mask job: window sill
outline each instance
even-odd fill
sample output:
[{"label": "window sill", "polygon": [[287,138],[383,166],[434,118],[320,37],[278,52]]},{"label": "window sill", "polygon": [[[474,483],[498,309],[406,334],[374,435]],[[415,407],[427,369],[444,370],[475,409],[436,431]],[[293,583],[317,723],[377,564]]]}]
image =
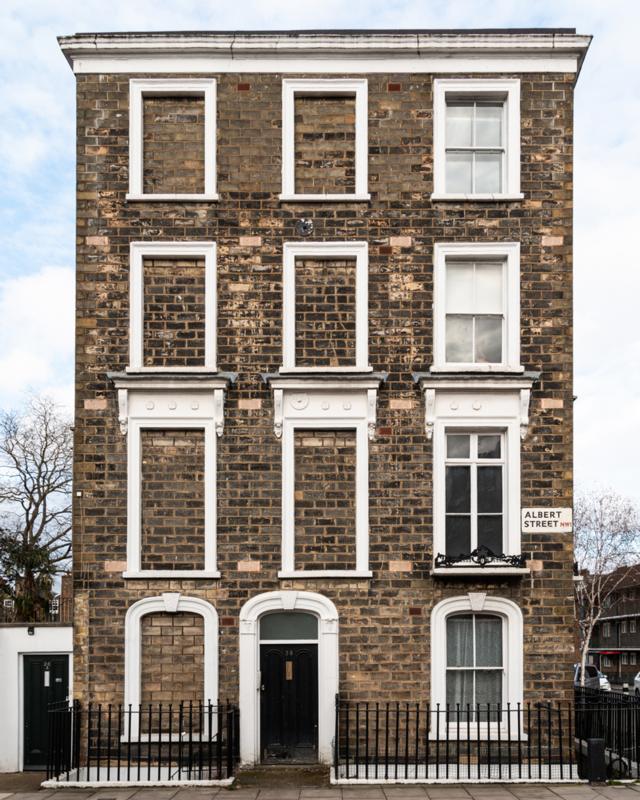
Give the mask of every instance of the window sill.
[{"label": "window sill", "polygon": [[[132,732],[131,737],[127,733],[120,735],[120,742],[132,744],[170,742],[176,745],[180,743],[185,744],[191,743],[208,742],[212,743],[217,741],[217,730],[210,735],[207,733],[192,733],[191,736],[177,731],[170,735],[169,733],[155,734],[142,734],[136,735]],[[216,710],[212,710],[211,714],[214,724],[216,724],[215,719],[217,715],[217,706]],[[206,710],[204,703],[202,708]],[[115,767],[113,771],[115,774]]]},{"label": "window sill", "polygon": [[280,375],[287,374],[329,374],[356,374],[369,373],[373,372],[373,366],[368,366],[361,367],[355,366],[345,366],[331,367],[321,366],[317,367],[309,366],[289,367],[281,366],[279,370]]},{"label": "window sill", "polygon": [[221,575],[220,571],[198,570],[141,570],[136,572],[126,571],[122,573],[122,577],[126,579],[160,579],[164,580],[177,579],[219,579]]},{"label": "window sill", "polygon": [[372,571],[349,570],[301,570],[285,571],[283,570],[278,572],[278,579],[291,579],[310,578],[314,579],[331,578],[341,578],[350,579],[354,578],[363,579],[370,579],[373,575]]},{"label": "window sill", "polygon": [[280,202],[359,202],[368,202],[371,198],[370,193],[364,194],[294,194],[288,195],[282,193],[279,197]]},{"label": "window sill", "polygon": [[128,374],[170,374],[195,373],[216,374],[217,370],[215,366],[170,366],[166,367],[132,366],[127,366],[124,371]]},{"label": "window sill", "polygon": [[434,567],[431,571],[431,575],[442,577],[449,577],[472,576],[475,578],[482,576],[493,578],[500,576],[523,576],[530,573],[529,567],[507,567],[493,566],[477,567],[479,566],[467,567],[459,566],[457,567]]},{"label": "window sill", "polygon": [[484,194],[459,194],[437,193],[433,192],[429,198],[434,202],[458,202],[462,201],[477,202],[486,202],[519,201],[524,199],[524,193]]},{"label": "window sill", "polygon": [[443,725],[438,733],[433,727],[429,732],[429,741],[434,741],[445,745],[454,741],[490,741],[497,744],[499,739],[502,744],[509,742],[528,742],[528,734],[522,731],[518,734],[518,730],[513,730],[513,724],[510,737],[507,724],[493,725],[489,728],[481,723],[479,730],[476,722],[470,722],[468,728],[466,722],[458,724],[449,724],[448,728]]},{"label": "window sill", "polygon": [[135,194],[127,193],[125,197],[126,201],[131,202],[145,201],[158,202],[214,202],[219,200],[219,196],[217,193],[203,194],[194,194],[190,193],[180,194]]}]

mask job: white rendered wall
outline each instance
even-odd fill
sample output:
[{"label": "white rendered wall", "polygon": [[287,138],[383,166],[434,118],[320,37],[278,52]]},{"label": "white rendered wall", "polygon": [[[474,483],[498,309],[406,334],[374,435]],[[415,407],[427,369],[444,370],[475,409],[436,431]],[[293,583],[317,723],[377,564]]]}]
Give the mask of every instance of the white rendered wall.
[{"label": "white rendered wall", "polygon": [[[22,655],[27,654],[72,654],[73,630],[71,626],[35,626],[35,634],[29,637],[26,626],[17,626],[0,627],[0,773],[22,771],[23,721],[23,682]],[[69,661],[69,691],[72,686],[72,659]]]}]

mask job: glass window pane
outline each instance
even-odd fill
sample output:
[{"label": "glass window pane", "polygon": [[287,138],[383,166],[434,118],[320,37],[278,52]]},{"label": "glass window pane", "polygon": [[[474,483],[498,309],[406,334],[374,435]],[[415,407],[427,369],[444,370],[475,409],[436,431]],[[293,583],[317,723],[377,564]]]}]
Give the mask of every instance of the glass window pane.
[{"label": "glass window pane", "polygon": [[[473,672],[464,670],[447,671],[446,682],[446,701],[449,705],[454,707],[458,704],[462,707],[473,703]],[[454,717],[449,721],[456,721]]]},{"label": "glass window pane", "polygon": [[475,146],[482,147],[502,147],[502,135],[503,103],[496,103],[494,104],[477,104],[476,109],[475,136]]},{"label": "glass window pane", "polygon": [[446,513],[469,513],[471,509],[470,504],[470,466],[446,466]]},{"label": "glass window pane", "polygon": [[445,358],[448,363],[473,363],[473,317],[466,316],[447,315],[445,323]]},{"label": "glass window pane", "polygon": [[447,434],[447,458],[469,458],[470,454],[470,438],[469,434]]},{"label": "glass window pane", "polygon": [[445,549],[446,555],[457,558],[463,556],[468,556],[471,550],[470,543],[470,516],[446,516],[446,535]]},{"label": "glass window pane", "polygon": [[457,262],[447,261],[446,268],[446,313],[469,314],[474,313],[474,264],[470,262]]},{"label": "glass window pane", "polygon": [[479,515],[477,519],[477,531],[478,547],[486,547],[493,555],[498,555],[502,554],[504,550],[503,539],[503,519],[502,515]]},{"label": "glass window pane", "polygon": [[500,193],[502,189],[502,153],[480,153],[476,152],[474,156],[475,158],[475,185],[473,189],[474,193],[482,194],[489,193]]},{"label": "glass window pane", "polygon": [[502,363],[502,355],[503,321],[501,317],[480,316],[475,318],[475,363]]},{"label": "glass window pane", "polygon": [[478,435],[478,458],[484,459],[493,458],[500,458],[501,454],[501,438],[500,434],[485,434],[483,435]]},{"label": "glass window pane", "polygon": [[469,103],[447,103],[446,112],[446,147],[470,147],[472,143],[473,104]]},{"label": "glass window pane", "polygon": [[468,153],[446,152],[446,192],[451,193],[460,193],[467,194],[472,192],[472,167],[473,153],[469,152]]},{"label": "glass window pane", "polygon": [[476,629],[476,666],[481,667],[501,667],[503,663],[502,638],[502,622],[501,617],[485,615],[475,615]]},{"label": "glass window pane", "polygon": [[502,466],[477,466],[477,509],[479,513],[502,513]]},{"label": "glass window pane", "polygon": [[278,612],[263,616],[260,621],[260,637],[264,640],[278,640],[317,639],[318,634],[317,625],[317,618],[311,614],[299,612]]},{"label": "glass window pane", "polygon": [[483,705],[489,703],[493,705],[502,702],[502,671],[478,671],[475,673],[476,681],[476,692],[475,701]]},{"label": "glass window pane", "polygon": [[453,517],[455,516],[447,516],[446,531],[445,551],[446,555],[456,558],[460,558],[460,556],[468,556],[471,551],[471,519],[467,516]]},{"label": "glass window pane", "polygon": [[473,653],[473,618],[471,614],[450,616],[447,619],[447,666],[451,667],[474,666]]},{"label": "glass window pane", "polygon": [[[475,298],[473,312],[477,314],[503,314],[503,283],[504,263],[478,262],[475,268]],[[459,312],[461,309],[452,309]]]}]

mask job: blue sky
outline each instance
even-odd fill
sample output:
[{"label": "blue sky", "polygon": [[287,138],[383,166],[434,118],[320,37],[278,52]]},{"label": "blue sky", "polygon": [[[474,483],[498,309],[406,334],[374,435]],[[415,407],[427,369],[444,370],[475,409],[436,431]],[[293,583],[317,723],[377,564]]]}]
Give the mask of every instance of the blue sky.
[{"label": "blue sky", "polygon": [[575,461],[578,487],[601,483],[640,500],[640,471],[635,448],[640,446],[640,278],[637,240],[640,234],[638,190],[640,183],[640,51],[637,40],[640,23],[640,4],[631,0],[533,0],[516,2],[512,0],[421,0],[321,0],[315,4],[289,0],[237,0],[233,3],[188,0],[3,0],[0,9],[0,154],[0,349],[0,408],[19,407],[26,390],[46,391],[71,407],[73,372],[74,156],[74,79],[54,37],[78,31],[417,27],[430,28],[566,26],[595,36],[577,87],[575,149],[575,394]]}]

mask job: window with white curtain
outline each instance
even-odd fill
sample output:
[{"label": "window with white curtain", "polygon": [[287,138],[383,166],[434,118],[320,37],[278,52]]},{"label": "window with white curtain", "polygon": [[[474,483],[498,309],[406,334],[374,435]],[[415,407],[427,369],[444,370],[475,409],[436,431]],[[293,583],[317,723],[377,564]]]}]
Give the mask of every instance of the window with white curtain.
[{"label": "window with white curtain", "polygon": [[499,713],[498,705],[504,702],[503,684],[504,676],[503,631],[503,619],[496,614],[453,614],[447,618],[446,629],[446,700],[450,711],[463,719],[476,719],[479,712],[480,720],[497,720]]},{"label": "window with white curtain", "polygon": [[505,261],[446,260],[445,358],[447,363],[476,364],[484,363],[501,364],[504,359],[505,317]]},{"label": "window with white curtain", "polygon": [[478,548],[486,549],[495,556],[505,552],[504,537],[505,498],[504,485],[505,447],[504,443],[505,433],[489,431],[471,432],[448,430],[446,435],[445,496],[445,555],[456,557],[468,555]]},{"label": "window with white curtain", "polygon": [[445,187],[446,193],[461,194],[497,194],[503,191],[506,149],[505,138],[505,102],[500,100],[481,100],[448,98],[446,102],[445,147],[446,174]]}]

